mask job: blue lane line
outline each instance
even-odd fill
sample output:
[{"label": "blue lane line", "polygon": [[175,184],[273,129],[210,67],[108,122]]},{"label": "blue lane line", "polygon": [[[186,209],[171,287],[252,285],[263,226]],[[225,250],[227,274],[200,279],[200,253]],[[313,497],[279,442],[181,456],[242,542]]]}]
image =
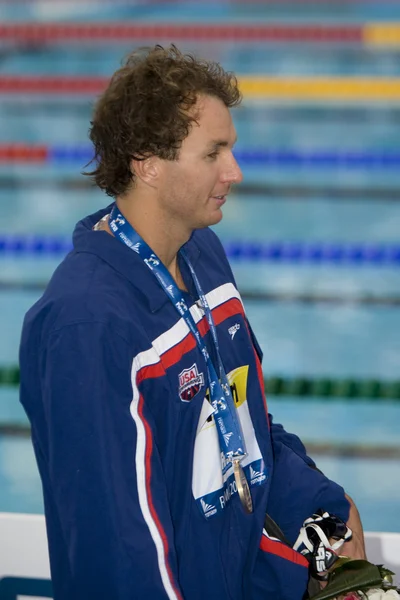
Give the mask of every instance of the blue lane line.
[{"label": "blue lane line", "polygon": [[[338,264],[349,263],[353,265],[371,264],[376,265],[400,265],[400,244],[357,244],[286,242],[246,242],[238,240],[233,240],[225,243],[225,250],[230,259],[236,261],[265,262],[288,262],[297,263],[301,262]],[[30,255],[38,257],[45,256],[62,257],[72,249],[71,238],[58,236],[33,236],[1,235],[0,240],[0,257],[12,256],[16,257]]]},{"label": "blue lane line", "polygon": [[277,151],[261,150],[251,150],[236,151],[235,155],[239,163],[243,166],[263,167],[302,168],[329,169],[342,168],[350,170],[353,169],[368,169],[372,168],[385,169],[392,169],[400,166],[400,152],[325,151],[303,151],[297,150]]},{"label": "blue lane line", "polygon": [[[330,169],[364,170],[373,168],[378,169],[397,169],[400,165],[400,151],[353,151],[339,150],[335,151],[319,150],[312,151],[292,150],[270,150],[259,148],[260,149],[244,150],[237,149],[234,153],[241,166],[246,166],[264,168],[297,168]],[[93,157],[93,150],[91,146],[83,144],[75,146],[55,145],[48,148],[47,162],[54,165],[86,165]]]},{"label": "blue lane line", "polygon": [[69,252],[72,248],[71,238],[65,238],[58,236],[29,236],[3,235],[0,238],[0,257],[10,255],[16,256],[25,255],[33,255],[37,256],[44,255],[63,256]]},{"label": "blue lane line", "polygon": [[94,152],[92,147],[85,144],[80,146],[53,146],[48,148],[48,162],[52,164],[62,164],[69,163],[83,165],[89,162],[93,157]]},{"label": "blue lane line", "polygon": [[368,245],[358,244],[306,243],[293,242],[247,243],[233,241],[225,244],[225,249],[229,258],[233,260],[263,261],[276,262],[291,262],[330,263],[335,264],[350,263],[354,265],[366,263],[379,265],[388,264],[400,264],[400,245]]}]

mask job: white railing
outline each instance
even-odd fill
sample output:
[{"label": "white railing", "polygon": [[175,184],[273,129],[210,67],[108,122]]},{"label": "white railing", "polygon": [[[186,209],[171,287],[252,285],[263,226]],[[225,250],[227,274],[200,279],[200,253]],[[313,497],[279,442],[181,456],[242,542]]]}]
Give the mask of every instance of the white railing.
[{"label": "white railing", "polygon": [[[50,573],[45,522],[43,515],[32,515],[12,513],[0,513],[0,600],[15,600],[19,597],[25,597],[30,600],[40,600],[44,598],[49,598],[49,587]],[[400,533],[372,532],[366,532],[367,555],[370,561],[377,564],[383,564],[396,573],[396,582],[400,585]]]}]

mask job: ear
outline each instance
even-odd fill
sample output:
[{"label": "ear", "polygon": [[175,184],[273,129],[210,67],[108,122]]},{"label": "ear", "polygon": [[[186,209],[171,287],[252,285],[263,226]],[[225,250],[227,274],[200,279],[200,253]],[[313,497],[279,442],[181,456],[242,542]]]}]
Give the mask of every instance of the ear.
[{"label": "ear", "polygon": [[151,156],[142,160],[138,160],[134,159],[131,163],[131,167],[132,171],[137,178],[147,185],[151,187],[156,187],[160,174],[160,161],[159,157],[155,156]]}]

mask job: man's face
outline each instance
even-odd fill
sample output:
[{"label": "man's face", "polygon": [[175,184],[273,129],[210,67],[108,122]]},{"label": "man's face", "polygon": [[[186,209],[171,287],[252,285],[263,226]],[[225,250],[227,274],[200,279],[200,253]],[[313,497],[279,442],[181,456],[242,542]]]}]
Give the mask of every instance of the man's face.
[{"label": "man's face", "polygon": [[225,202],[232,183],[240,183],[243,175],[231,151],[236,140],[236,133],[229,110],[220,99],[209,96],[201,96],[196,105],[197,117],[187,137],[183,142],[176,161],[162,161],[161,168],[159,192],[159,205],[175,224],[180,224],[189,231],[218,223],[222,217],[221,207]]}]

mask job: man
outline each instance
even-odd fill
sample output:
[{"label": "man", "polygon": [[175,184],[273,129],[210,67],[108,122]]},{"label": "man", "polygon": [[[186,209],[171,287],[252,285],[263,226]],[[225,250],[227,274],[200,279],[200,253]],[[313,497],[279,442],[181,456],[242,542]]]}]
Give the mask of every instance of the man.
[{"label": "man", "polygon": [[[218,223],[231,186],[241,182],[242,175],[232,152],[237,137],[229,109],[241,102],[236,79],[217,65],[182,54],[174,47],[135,52],[115,75],[96,107],[90,134],[96,153],[95,183],[117,202],[78,223],[74,235],[74,248],[56,271],[44,295],[26,315],[21,344],[21,400],[32,423],[32,437],[42,481],[55,600],[210,599],[259,600],[263,598],[302,599],[308,580],[307,562],[301,555],[262,531],[266,511],[274,519],[292,545],[305,518],[321,507],[347,521],[362,535],[355,507],[351,509],[342,489],[319,473],[299,440],[274,424],[267,413],[262,381],[261,352],[247,320],[223,247],[208,226]],[[354,548],[352,554],[362,554],[362,541]]]}]

